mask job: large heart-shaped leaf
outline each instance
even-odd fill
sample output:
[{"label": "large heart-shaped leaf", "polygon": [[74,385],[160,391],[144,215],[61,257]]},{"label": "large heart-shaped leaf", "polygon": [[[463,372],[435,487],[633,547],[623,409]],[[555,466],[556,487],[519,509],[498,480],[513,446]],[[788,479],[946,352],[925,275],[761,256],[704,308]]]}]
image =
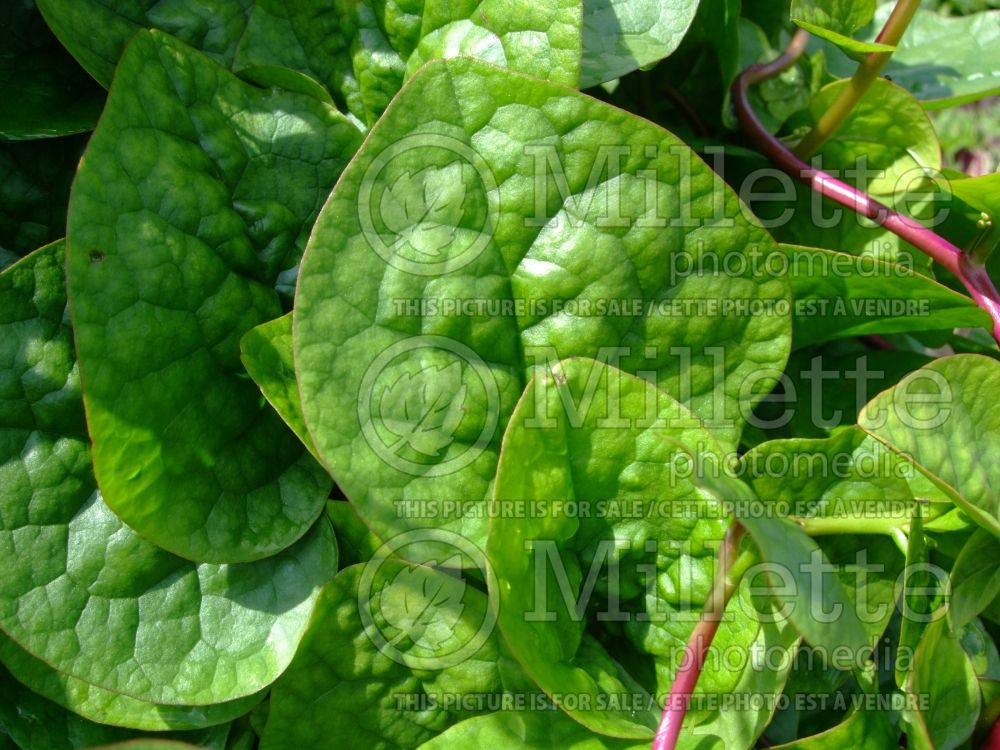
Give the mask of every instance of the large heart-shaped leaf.
[{"label": "large heart-shaped leaf", "polygon": [[[700,478],[726,471],[721,451],[711,434],[681,405],[645,381],[591,360],[573,359],[557,364],[529,384],[504,437],[487,552],[496,573],[500,628],[524,668],[547,693],[585,696],[564,708],[588,729],[613,736],[637,738],[650,737],[657,718],[655,701],[632,700],[616,709],[615,697],[643,691],[604,646],[623,636],[641,653],[655,658],[656,695],[668,691],[711,585],[718,543],[728,521],[714,501],[743,499],[717,496],[698,487]],[[696,701],[686,721],[687,742],[720,742],[727,748],[750,748],[765,726],[768,714],[749,705],[721,713],[712,709],[712,697],[733,693],[778,694],[787,673],[781,669],[757,670],[748,656],[765,648],[775,655],[791,648],[798,637],[785,620],[761,618],[746,582],[731,601],[698,682]],[[735,667],[723,667],[718,655],[739,653],[748,658]]]},{"label": "large heart-shaped leaf", "polygon": [[[762,266],[775,247],[766,233],[744,218],[738,200],[703,163],[667,132],[578,93],[465,59],[429,63],[404,89],[340,181],[316,226],[303,264],[294,315],[295,360],[306,422],[326,465],[374,531],[384,538],[417,525],[448,525],[481,541],[486,535],[481,500],[489,496],[503,428],[528,378],[548,362],[572,356],[598,357],[633,372],[643,371],[708,421],[725,445],[735,447],[748,406],[759,400],[783,366],[789,346],[788,283],[784,275],[769,275]],[[412,185],[412,202],[423,209],[438,202],[461,173],[461,218],[444,224],[428,220],[415,243],[413,229],[400,235],[387,224],[383,205],[399,205],[399,181]],[[419,507],[460,500],[457,513],[440,504],[435,518]]]},{"label": "large heart-shaped leaf", "polygon": [[242,372],[238,341],[247,330],[282,313],[275,282],[294,270],[312,222],[324,198],[360,139],[357,129],[331,107],[309,96],[261,90],[241,82],[209,59],[161,32],[140,32],[121,61],[104,116],[91,141],[72,192],[67,243],[69,287],[96,472],[105,500],[126,523],[160,546],[196,561],[228,562],[258,559],[282,549],[303,535],[323,509],[331,482]]},{"label": "large heart-shaped leaf", "polygon": [[116,518],[96,490],[90,462],[71,331],[67,322],[61,242],[37,252],[0,274],[0,513],[0,545],[5,563],[0,570],[0,628],[28,653],[71,678],[146,702],[184,706],[220,703],[256,693],[276,679],[291,660],[319,589],[336,568],[336,548],[329,524],[323,521],[287,551],[262,561],[233,565],[198,565],[168,553],[145,540]]}]

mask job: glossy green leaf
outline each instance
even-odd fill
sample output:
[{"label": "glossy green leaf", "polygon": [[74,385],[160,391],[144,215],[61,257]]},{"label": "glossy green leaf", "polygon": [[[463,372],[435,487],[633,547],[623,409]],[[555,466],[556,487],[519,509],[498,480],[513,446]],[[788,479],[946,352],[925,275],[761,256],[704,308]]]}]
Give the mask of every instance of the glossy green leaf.
[{"label": "glossy green leaf", "polygon": [[224,703],[205,706],[176,706],[147,703],[122,694],[103,689],[55,670],[40,660],[33,657],[8,638],[0,636],[0,661],[21,682],[37,693],[87,719],[103,724],[152,731],[196,729],[226,723],[248,712],[263,696],[259,694]]},{"label": "glossy green leaf", "polygon": [[[408,84],[341,179],[316,226],[302,268],[294,316],[295,359],[306,422],[327,467],[374,532],[384,538],[417,525],[452,526],[480,542],[485,536],[485,515],[470,505],[468,513],[443,513],[433,520],[419,511],[401,519],[399,502],[475,501],[489,497],[503,428],[529,376],[548,362],[572,356],[597,356],[630,371],[643,371],[702,415],[725,445],[734,446],[746,412],[785,363],[789,342],[788,279],[752,268],[745,255],[757,250],[763,259],[775,248],[765,233],[743,219],[737,200],[700,160],[692,159],[686,175],[687,149],[664,131],[575,92],[468,60],[431,63]],[[658,203],[647,208],[669,226],[650,226],[634,214],[613,219],[605,212],[642,204],[655,189]],[[690,228],[671,227],[669,218],[681,216],[680,193],[690,190],[699,196]],[[622,153],[621,176],[606,179],[610,151]],[[684,315],[683,304],[713,304],[716,315]],[[475,306],[462,316],[446,307],[457,299]],[[737,260],[737,275],[727,275],[720,264],[726,256]],[[714,205],[727,219],[704,221]],[[409,224],[400,217],[431,215],[436,218]],[[724,315],[728,304],[744,306]]]},{"label": "glossy green leaf", "polygon": [[983,527],[1000,537],[1000,492],[1000,465],[993,459],[1000,451],[1000,408],[992,395],[1000,391],[1000,362],[980,355],[958,355],[937,360],[909,375],[893,388],[879,395],[867,405],[859,418],[859,425],[895,450],[909,456],[939,491],[944,493]]},{"label": "glossy green leaf", "polygon": [[[126,742],[137,736],[136,731],[94,723],[67,711],[58,705],[30,691],[15,681],[4,669],[0,668],[0,732],[9,735],[20,750],[83,750],[118,742]],[[170,738],[181,738],[207,750],[224,750],[229,726],[222,725],[202,730],[166,735]],[[165,738],[156,741],[177,741]]]},{"label": "glossy green leaf", "polygon": [[0,111],[0,140],[21,140],[75,134],[93,129],[103,105],[103,92],[65,51],[46,26],[35,6],[34,0],[9,0],[0,7],[0,26],[2,37],[0,45],[0,99],[4,104]]},{"label": "glossy green leaf", "polygon": [[315,455],[315,449],[306,428],[302,414],[301,402],[292,357],[292,317],[290,313],[282,317],[256,327],[247,332],[241,340],[241,359],[251,377],[260,388],[265,398],[311,453]]},{"label": "glossy green leaf", "polygon": [[550,750],[554,748],[564,748],[568,750],[647,750],[649,743],[610,738],[594,734],[559,711],[503,711],[465,720],[453,726],[437,737],[421,745],[419,750],[466,750],[470,748],[517,748],[521,750]]},{"label": "glossy green leaf", "polygon": [[[873,505],[885,510],[890,523],[906,524],[913,509],[913,499],[907,479],[912,472],[912,466],[858,428],[844,428],[828,439],[802,439],[770,441],[754,448],[741,458],[742,477],[749,481],[757,495],[765,501],[784,503],[798,518],[848,518],[874,509]],[[886,526],[873,531],[885,531]]]},{"label": "glossy green leaf", "polygon": [[977,529],[969,538],[956,559],[949,578],[949,605],[948,614],[950,627],[956,630],[969,624],[995,600],[1000,593],[1000,570],[997,565],[1000,555],[1000,543],[994,535],[983,529]]},{"label": "glossy green leaf", "polygon": [[989,317],[972,299],[901,265],[876,260],[870,256],[856,256],[823,249],[781,245],[788,260],[795,304],[793,322],[793,345],[796,349],[829,340],[864,335],[974,327],[992,328]]},{"label": "glossy green leaf", "polygon": [[678,2],[662,3],[655,0],[585,0],[583,4],[583,52],[581,89],[623,76],[639,68],[644,68],[668,56],[677,49],[694,18],[699,4],[698,0],[682,0]]},{"label": "glossy green leaf", "polygon": [[7,562],[0,571],[0,627],[27,652],[70,677],[147,702],[187,706],[225,702],[256,693],[275,679],[291,660],[320,587],[336,569],[336,548],[329,525],[322,522],[289,550],[263,561],[238,565],[197,565],[169,554],[139,537],[113,514],[96,491],[91,471],[71,330],[67,324],[61,243],[34,253],[0,275],[0,484],[5,488],[0,498],[0,547]]},{"label": "glossy green leaf", "polygon": [[[914,189],[939,173],[942,165],[940,145],[929,117],[914,96],[899,85],[881,78],[876,80],[831,137],[825,142],[820,150],[822,168],[842,176],[852,169],[852,182],[863,191],[878,194],[892,194]],[[809,108],[815,122],[826,111],[850,82],[838,81],[822,88],[813,98]],[[867,174],[864,183],[860,177],[866,170]]]},{"label": "glossy green leaf", "polygon": [[[720,449],[712,436],[682,406],[647,382],[591,360],[575,359],[559,363],[532,381],[518,405],[504,438],[487,550],[498,580],[499,625],[521,665],[549,695],[572,694],[584,697],[563,708],[590,730],[613,736],[637,738],[650,737],[659,713],[652,699],[615,707],[614,696],[645,693],[631,674],[601,645],[625,637],[637,651],[655,658],[657,695],[667,692],[711,585],[717,548],[728,519],[712,504],[719,498],[697,487],[699,477],[723,469]],[[734,669],[710,661],[699,678],[696,704],[687,717],[686,742],[717,742],[728,748],[750,747],[763,729],[769,712],[744,706],[720,713],[708,707],[713,696],[743,693],[776,695],[785,680],[782,670],[758,670],[746,661]],[[797,637],[787,623],[762,621],[745,585],[731,601],[712,647],[720,653],[752,654],[758,649],[789,650]],[[706,466],[692,466],[695,457]]]},{"label": "glossy green leaf", "polygon": [[908,692],[916,696],[926,696],[927,707],[907,712],[904,716],[908,730],[909,747],[919,750],[953,750],[961,746],[973,732],[981,705],[981,696],[974,668],[960,641],[949,632],[946,618],[941,618],[927,626],[914,656],[914,666],[907,683]]},{"label": "glossy green leaf", "polygon": [[40,5],[55,33],[100,83],[110,85],[113,69],[128,39],[140,28],[155,28],[170,33],[236,71],[246,68],[290,68],[307,75],[329,90],[364,126],[373,124],[405,80],[422,62],[437,57],[468,55],[574,86],[580,81],[582,9],[580,0],[557,0],[513,6],[503,0],[426,0],[422,2],[387,2],[383,0],[339,0],[317,6],[312,0],[213,0],[209,3],[179,0],[167,3],[150,0],[40,0]]},{"label": "glossy green leaf", "polygon": [[818,36],[826,39],[851,52],[868,52],[893,50],[892,46],[871,42],[866,42],[853,38],[854,33],[871,22],[875,12],[876,0],[791,0],[791,19],[800,27]]},{"label": "glossy green leaf", "polygon": [[[517,671],[493,627],[487,597],[464,579],[430,567],[410,566],[385,552],[367,564],[343,569],[322,592],[310,628],[291,666],[273,688],[269,718],[262,739],[262,750],[364,747],[373,750],[404,750],[417,747],[462,717],[482,712],[504,691],[504,670]],[[453,705],[454,697],[467,693],[474,699],[468,706]],[[484,706],[476,711],[476,700]]]},{"label": "glossy green leaf", "polygon": [[[911,92],[929,109],[953,106],[978,100],[1000,92],[1000,10],[992,10],[961,17],[953,17],[927,10],[920,10],[905,33],[884,72],[898,84]],[[875,26],[880,28],[893,6],[884,3],[876,13]]]},{"label": "glossy green leaf", "polygon": [[273,287],[282,272],[294,269],[314,216],[359,139],[356,129],[334,109],[308,96],[260,90],[241,82],[211,60],[160,32],[142,32],[135,38],[118,69],[105,114],[92,139],[73,189],[67,241],[69,286],[97,477],[106,501],[123,520],[156,544],[190,559],[214,562],[251,561],[283,549],[302,535],[321,512],[330,488],[330,480],[241,372],[238,341],[247,330],[281,315],[280,300]]},{"label": "glossy green leaf", "polygon": [[246,28],[255,0],[173,0],[169,2],[157,0],[35,0],[52,30],[64,45],[101,85],[109,87],[116,66],[128,41],[141,28],[157,28],[204,52],[224,65],[231,64]]}]

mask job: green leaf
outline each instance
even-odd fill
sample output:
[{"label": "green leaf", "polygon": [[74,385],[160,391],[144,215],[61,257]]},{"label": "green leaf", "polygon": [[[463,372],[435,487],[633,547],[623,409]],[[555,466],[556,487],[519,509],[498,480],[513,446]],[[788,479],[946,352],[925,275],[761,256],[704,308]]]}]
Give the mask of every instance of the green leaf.
[{"label": "green leaf", "polygon": [[771,745],[782,750],[842,750],[847,747],[856,750],[884,750],[898,746],[899,733],[890,722],[888,716],[883,712],[871,710],[856,710],[846,719],[832,728],[822,733],[779,745]]},{"label": "green leaf", "polygon": [[[975,101],[1000,93],[1000,10],[985,11],[963,16],[952,16],[922,8],[917,12],[884,71],[885,75],[917,97],[926,109],[941,109]],[[877,32],[884,24],[893,7],[892,3],[883,3],[876,12],[873,26],[863,41],[873,41]],[[850,76],[857,64],[850,60],[837,60],[828,55],[831,74],[838,77]]]},{"label": "green leaf", "polygon": [[0,99],[5,103],[0,112],[0,140],[18,140],[68,135],[92,130],[103,105],[103,92],[65,51],[46,26],[32,0],[9,0],[0,7],[0,27],[3,31],[3,42],[0,46]]},{"label": "green leaf", "polygon": [[786,368],[781,390],[759,405],[750,421],[746,437],[748,445],[779,438],[813,438],[828,437],[839,428],[857,423],[857,416],[874,394],[893,386],[906,375],[931,361],[930,357],[903,351],[873,350],[856,342],[840,341],[821,348],[804,348],[793,353]]},{"label": "green leaf", "polygon": [[879,51],[892,51],[895,47],[873,42],[865,42],[852,38],[854,33],[871,22],[875,12],[876,0],[792,0],[791,9],[791,20],[802,28],[818,36],[828,40],[847,51],[861,53]]},{"label": "green leaf", "polygon": [[925,696],[927,709],[919,708],[904,713],[909,745],[917,750],[953,750],[961,746],[973,732],[981,705],[981,694],[973,665],[958,639],[949,632],[946,619],[941,617],[926,628],[914,656],[914,666],[908,678],[907,691],[915,697]]},{"label": "green leaf", "polygon": [[[455,576],[430,567],[410,566],[384,552],[370,562],[343,569],[322,591],[311,626],[291,666],[273,688],[269,718],[262,739],[262,750],[313,748],[364,747],[373,750],[404,750],[419,746],[459,719],[486,710],[488,696],[498,697],[507,686],[505,671],[514,668],[496,633],[492,631],[487,596]],[[472,698],[466,708],[455,704],[454,697],[467,694]],[[483,701],[483,707],[475,711],[476,701]]]},{"label": "green leaf", "polygon": [[345,501],[332,501],[327,504],[327,514],[333,524],[338,541],[339,555],[341,568],[353,564],[367,562],[383,544],[368,528],[361,519],[352,505]]},{"label": "green leaf", "polygon": [[994,535],[983,529],[977,529],[969,538],[959,554],[949,577],[949,602],[948,617],[951,628],[956,631],[970,623],[994,601],[1000,593],[1000,571],[995,563],[1000,557],[1000,543]]},{"label": "green leaf", "polygon": [[586,88],[623,76],[639,68],[645,68],[668,56],[676,50],[694,19],[699,5],[698,0],[684,0],[667,4],[651,0],[583,0],[583,61],[580,88]]},{"label": "green leaf", "polygon": [[[407,77],[429,58],[469,55],[575,87],[580,80],[582,11],[580,0],[556,0],[513,7],[504,0],[426,0],[422,2],[386,2],[382,0],[338,0],[318,6],[311,0],[214,0],[210,2],[141,0],[40,0],[39,5],[57,36],[97,80],[108,87],[117,61],[130,37],[142,27],[166,31],[234,70],[287,67],[309,76],[326,89],[365,126],[373,125]],[[288,75],[268,78],[287,84]]]},{"label": "green leaf", "polygon": [[199,750],[196,746],[185,743],[166,740],[148,739],[150,740],[132,740],[120,743],[116,743],[111,745],[104,745],[98,748],[94,748],[91,750]]},{"label": "green leaf", "polygon": [[575,750],[647,750],[649,743],[605,737],[592,733],[560,711],[501,711],[465,720],[453,726],[437,737],[421,745],[419,750],[466,750],[470,748],[517,748],[521,750],[550,750],[554,748],[571,748]]},{"label": "green leaf", "polygon": [[[0,667],[0,732],[8,734],[20,750],[83,750],[121,741],[128,741],[136,736],[136,731],[94,723],[67,711],[58,705],[32,692],[15,681],[4,669]],[[229,730],[228,724],[208,729],[165,735],[191,741],[195,746],[211,750],[223,750]],[[166,739],[149,741],[171,741]]]},{"label": "green leaf", "polygon": [[224,65],[231,64],[247,25],[255,0],[173,0],[169,3],[158,0],[36,0],[39,8],[53,32],[85,69],[103,86],[109,87],[117,64],[128,41],[140,28],[158,28],[201,50]]},{"label": "green leaf", "polygon": [[85,141],[80,137],[67,137],[42,141],[0,143],[0,245],[18,255],[22,255],[65,236],[66,213],[70,188]]},{"label": "green leaf", "polygon": [[[930,119],[918,101],[905,88],[879,77],[871,86],[831,137],[823,145],[818,153],[823,157],[822,168],[835,174],[847,174],[844,170],[869,171],[865,182],[857,175],[850,175],[855,186],[864,191],[876,194],[895,194],[912,190],[940,172],[942,166],[940,145]],[[809,108],[814,122],[822,116],[850,82],[839,81],[823,87],[813,98]]]},{"label": "green leaf", "polygon": [[861,653],[872,640],[842,582],[818,545],[795,524],[787,519],[778,517],[743,515],[740,520],[759,549],[762,559],[772,567],[764,571],[775,591],[775,598],[782,606],[792,624],[811,645],[830,649],[847,648],[852,655]]},{"label": "green leaf", "polygon": [[[717,549],[728,519],[711,505],[717,498],[697,486],[698,474],[723,470],[722,453],[714,439],[687,410],[650,383],[591,360],[575,359],[559,363],[532,381],[518,405],[506,433],[496,485],[488,552],[498,580],[499,625],[526,672],[550,695],[583,696],[562,708],[593,732],[634,739],[651,737],[659,712],[651,697],[642,702],[645,691],[604,646],[624,637],[638,653],[655,658],[656,695],[667,693],[711,585]],[[695,705],[688,716],[684,742],[716,741],[728,748],[750,748],[765,726],[769,712],[748,706],[722,713],[711,709],[711,699],[730,694],[778,694],[786,676],[782,669],[755,669],[748,660],[733,668],[720,665],[718,654],[790,651],[797,637],[792,628],[758,617],[757,605],[745,584],[731,601],[713,645],[714,655],[700,674]],[[616,709],[615,697],[632,694],[634,698]]]},{"label": "green leaf", "polygon": [[247,371],[270,404],[312,454],[316,453],[302,416],[301,399],[296,381],[292,353],[292,317],[290,313],[282,317],[260,325],[248,331],[240,341],[241,359]]},{"label": "green leaf", "polygon": [[[578,93],[471,61],[457,59],[428,64],[405,88],[342,177],[318,221],[304,259],[294,314],[295,358],[306,421],[323,461],[371,529],[383,539],[418,525],[454,526],[478,542],[485,538],[485,516],[470,505],[468,512],[402,516],[398,502],[476,501],[489,497],[503,428],[529,377],[548,362],[574,356],[600,357],[628,371],[642,371],[706,419],[725,446],[735,446],[746,412],[771,384],[758,381],[783,367],[789,346],[788,280],[751,267],[750,252],[764,259],[775,249],[767,234],[744,219],[736,197],[697,158],[685,165],[690,152],[667,132]],[[431,259],[394,233],[381,215],[382,197],[405,176],[458,163],[465,183],[465,209],[450,241]],[[637,213],[676,218],[693,209],[689,227],[670,226],[670,218],[640,222]],[[701,317],[677,311],[707,300],[718,314]],[[615,150],[622,154],[621,175],[606,178]],[[446,307],[455,299],[474,305],[465,315]],[[700,196],[692,209],[680,197],[689,189]],[[727,256],[739,262],[732,276],[720,264]],[[641,208],[655,188],[658,203]],[[607,214],[620,209],[634,212],[628,217]],[[724,314],[729,303],[745,306]]]},{"label": "green leaf", "polygon": [[1000,391],[1000,362],[984,356],[968,354],[952,356],[937,360],[909,375],[893,388],[879,395],[867,405],[859,418],[859,425],[895,450],[910,457],[937,489],[951,499],[981,525],[995,535],[1000,536],[1000,491],[1000,466],[993,459],[1000,451],[1000,411],[991,395]]},{"label": "green leaf", "polygon": [[800,348],[833,339],[865,335],[927,330],[948,330],[959,327],[992,327],[989,318],[971,299],[901,265],[877,260],[869,256],[855,256],[824,249],[780,245],[788,259],[795,303],[793,322],[793,347]]},{"label": "green leaf", "polygon": [[[765,502],[785,504],[798,519],[824,519],[827,531],[835,530],[836,524],[868,514],[873,516],[870,533],[889,533],[892,529],[905,526],[914,508],[913,497],[907,480],[912,470],[909,464],[859,428],[843,428],[827,439],[799,439],[770,441],[754,448],[741,458],[742,475]],[[814,523],[813,528],[821,528],[821,523]]]},{"label": "green leaf", "polygon": [[240,81],[200,53],[159,32],[138,33],[119,66],[104,116],[92,139],[74,185],[68,232],[68,276],[96,474],[106,501],[123,520],[147,538],[174,553],[197,561],[234,562],[258,559],[281,550],[305,533],[321,512],[330,489],[329,479],[242,373],[238,343],[247,330],[281,315],[280,300],[273,287],[282,272],[294,269],[314,217],[361,136],[343,115],[309,96],[259,90]]},{"label": "green leaf", "polygon": [[0,570],[0,628],[24,650],[69,677],[146,702],[187,706],[220,703],[255,694],[273,681],[290,662],[306,624],[319,588],[336,568],[336,546],[328,523],[320,523],[292,548],[267,560],[239,565],[197,565],[155,547],[122,523],[107,507],[96,490],[91,469],[71,331],[67,323],[61,242],[35,252],[0,275],[0,486],[0,548],[6,563]]},{"label": "green leaf", "polygon": [[0,636],[0,661],[21,682],[37,693],[87,719],[103,724],[152,731],[196,729],[226,723],[246,713],[264,697],[261,693],[232,701],[206,706],[183,706],[161,705],[140,701],[125,695],[100,688],[56,670],[26,652],[5,636]]}]

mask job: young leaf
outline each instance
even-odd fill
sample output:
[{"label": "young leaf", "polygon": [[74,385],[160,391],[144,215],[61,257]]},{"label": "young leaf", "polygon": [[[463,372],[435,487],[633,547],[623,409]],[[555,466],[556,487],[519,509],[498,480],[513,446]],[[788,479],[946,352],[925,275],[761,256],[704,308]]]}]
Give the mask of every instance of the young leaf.
[{"label": "young leaf", "polygon": [[[832,136],[820,149],[823,169],[846,174],[845,170],[852,170],[855,185],[862,191],[877,194],[904,193],[925,183],[929,177],[941,173],[941,151],[934,128],[927,114],[912,94],[895,83],[879,78],[872,85]],[[849,81],[838,81],[822,88],[813,98],[809,108],[814,121],[826,112],[845,87],[851,85]],[[866,169],[867,176],[862,183],[860,176]]]},{"label": "young leaf", "polygon": [[910,374],[894,387],[873,399],[859,417],[859,425],[895,450],[910,457],[931,482],[982,526],[1000,537],[1000,466],[992,459],[1000,450],[1000,409],[990,394],[1000,391],[1000,362],[980,355],[957,355],[937,360]]},{"label": "young leaf", "polygon": [[919,707],[903,714],[910,746],[917,750],[954,750],[969,738],[973,731],[979,714],[982,699],[975,671],[969,658],[958,639],[949,632],[946,619],[941,618],[926,627],[914,656],[914,665],[907,682],[907,692],[916,697],[924,696],[927,705],[926,709]]},{"label": "young leaf", "polygon": [[21,648],[69,677],[146,702],[187,706],[220,703],[254,694],[272,682],[291,660],[319,589],[336,568],[336,545],[327,523],[322,522],[294,546],[273,558],[240,565],[197,565],[155,547],[122,523],[109,509],[94,486],[71,332],[67,322],[61,245],[41,249],[0,274],[0,480],[0,546],[7,562],[0,570],[0,626]]},{"label": "young leaf", "polygon": [[241,82],[209,59],[161,32],[140,32],[121,61],[103,118],[93,137],[73,189],[67,241],[69,287],[96,472],[105,500],[124,521],[159,546],[196,561],[237,562],[262,558],[283,549],[303,535],[321,512],[330,490],[330,480],[241,371],[238,342],[248,330],[281,314],[280,300],[273,287],[281,272],[294,268],[312,222],[328,190],[358,143],[359,133],[341,114],[309,96],[260,90]]},{"label": "young leaf", "polygon": [[972,299],[903,266],[875,259],[870,256],[855,256],[824,249],[780,245],[789,262],[795,308],[793,320],[793,346],[797,349],[829,340],[857,336],[927,330],[948,330],[959,327],[992,327],[988,315],[976,305]]},{"label": "young leaf", "polygon": [[[645,372],[708,421],[725,446],[735,446],[746,408],[764,395],[746,383],[779,372],[789,347],[788,280],[753,268],[748,254],[775,251],[768,235],[744,219],[737,199],[712,172],[667,132],[582,95],[467,59],[431,62],[405,88],[340,180],[315,228],[303,265],[294,315],[295,360],[306,421],[323,461],[373,531],[384,539],[417,525],[452,525],[481,542],[485,537],[484,515],[400,518],[397,501],[472,501],[489,497],[503,428],[527,380],[548,361],[574,356],[602,357],[624,369]],[[389,227],[379,209],[391,189],[395,206],[407,200],[397,189],[402,176],[461,164],[465,208],[450,241],[431,258]],[[679,308],[708,301],[719,314],[699,317]],[[446,306],[457,299],[473,303],[471,312],[458,316]],[[694,210],[689,227],[670,226],[672,218]],[[612,215],[625,210],[648,215],[648,222]],[[692,208],[680,197],[690,190],[698,197]],[[720,263],[725,258],[737,261],[732,275]],[[412,199],[421,206],[426,194],[420,186]],[[732,314],[721,314],[725,305],[739,306]],[[450,377],[457,364],[462,379]]]},{"label": "young leaf", "polygon": [[651,0],[584,0],[583,5],[583,57],[580,87],[587,88],[625,75],[639,68],[645,68],[666,57],[676,50],[694,19],[699,4],[698,0],[683,0],[667,4]]},{"label": "young leaf", "polygon": [[[898,84],[913,93],[928,110],[954,106],[985,98],[1000,92],[1000,10],[990,10],[960,17],[950,16],[923,9],[918,11],[885,69],[885,74]],[[875,27],[881,27],[893,6],[887,3],[882,5],[876,13]]]},{"label": "young leaf", "polygon": [[146,703],[123,694],[103,689],[54,669],[17,646],[10,638],[0,635],[0,662],[22,683],[40,695],[91,721],[109,725],[152,731],[197,729],[227,723],[247,713],[264,697],[260,693],[232,701],[205,706],[184,706]]},{"label": "young leaf", "polygon": [[[498,580],[499,625],[523,667],[549,695],[572,694],[585,697],[563,708],[592,731],[619,737],[649,738],[656,723],[655,704],[632,701],[616,709],[615,696],[645,691],[603,645],[624,637],[640,653],[655,658],[656,693],[665,695],[681,663],[687,642],[710,589],[718,543],[727,521],[711,504],[713,497],[697,486],[698,475],[722,470],[722,455],[713,437],[677,402],[645,381],[591,360],[575,359],[556,364],[529,383],[505,434],[497,480],[488,549]],[[751,653],[788,653],[798,636],[785,622],[758,618],[757,603],[745,585],[730,603],[714,643],[715,655],[741,653],[748,659],[733,669],[711,659],[698,680],[698,701],[688,715],[685,742],[722,742],[726,748],[749,748],[764,728],[768,712],[748,706],[719,714],[711,708],[711,699],[730,694],[777,694],[785,678],[783,669],[757,669],[749,662]]]},{"label": "young leaf", "polygon": [[1000,593],[1000,570],[997,566],[997,561],[1000,557],[1000,542],[994,535],[983,529],[977,529],[969,538],[959,554],[949,577],[949,604],[948,615],[950,627],[956,631],[972,622],[974,618],[987,609]]},{"label": "young leaf", "polygon": [[864,42],[853,38],[854,33],[871,22],[875,12],[876,0],[792,0],[791,9],[791,20],[802,28],[816,35],[832,42],[843,49],[853,53],[859,53],[892,50],[892,46],[871,42]]}]

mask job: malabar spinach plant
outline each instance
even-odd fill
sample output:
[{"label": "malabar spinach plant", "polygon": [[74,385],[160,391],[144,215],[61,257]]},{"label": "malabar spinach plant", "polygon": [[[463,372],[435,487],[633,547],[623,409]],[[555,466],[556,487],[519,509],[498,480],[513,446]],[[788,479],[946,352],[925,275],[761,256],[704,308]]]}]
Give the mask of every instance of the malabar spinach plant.
[{"label": "malabar spinach plant", "polygon": [[953,750],[996,746],[1000,708],[1000,302],[994,221],[1000,219],[996,103],[1000,94],[1000,11],[992,0],[458,0],[10,0],[0,19],[0,750],[446,748],[749,750],[755,747]]}]

